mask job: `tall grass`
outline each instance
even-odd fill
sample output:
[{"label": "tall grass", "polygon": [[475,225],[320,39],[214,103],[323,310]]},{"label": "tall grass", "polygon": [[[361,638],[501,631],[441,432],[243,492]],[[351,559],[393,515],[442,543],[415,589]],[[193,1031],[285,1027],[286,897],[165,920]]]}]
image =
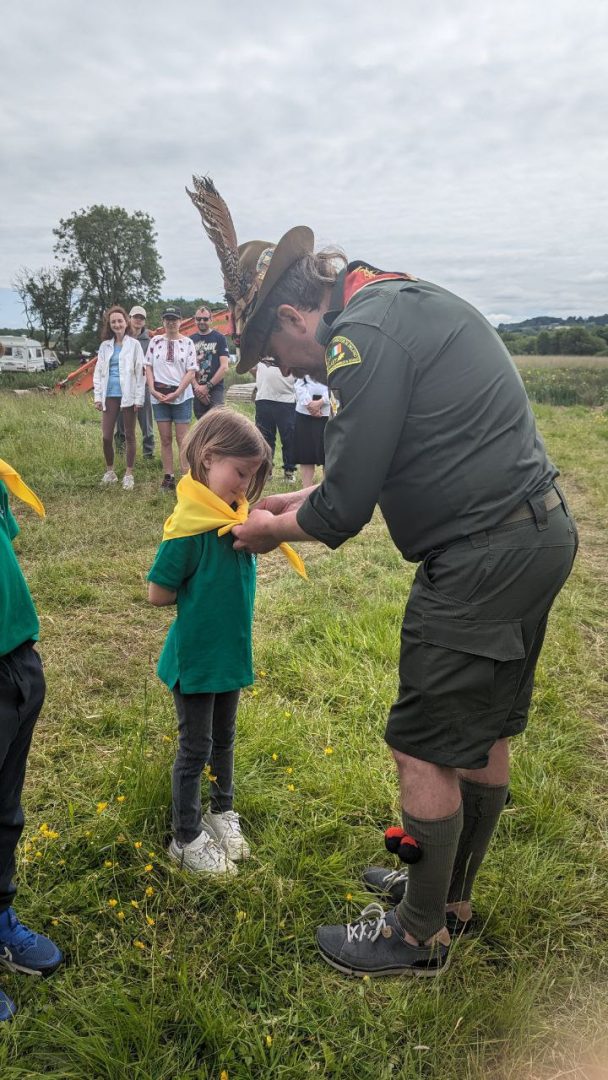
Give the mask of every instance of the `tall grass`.
[{"label": "tall grass", "polygon": [[[48,507],[45,523],[18,509],[23,531],[16,544],[40,612],[48,697],[32,750],[26,793],[27,826],[20,852],[18,908],[21,917],[54,936],[67,954],[66,966],[46,983],[3,976],[0,985],[18,1000],[21,1012],[0,1041],[1,1080],[47,1077],[60,1080],[199,1080],[328,1077],[355,1080],[402,1078],[533,1080],[602,1060],[608,1004],[605,929],[608,860],[605,845],[605,752],[601,742],[608,589],[601,534],[608,498],[605,414],[539,407],[540,424],[583,525],[583,545],[575,574],[558,600],[540,666],[530,728],[514,745],[513,798],[479,878],[475,904],[485,928],[480,939],[458,946],[450,972],[426,986],[395,980],[350,983],[321,963],[313,948],[316,925],[352,918],[368,899],[357,882],[364,865],[383,858],[381,829],[398,815],[398,798],[392,764],[382,739],[385,716],[395,692],[399,626],[413,569],[400,560],[379,517],[355,540],[333,554],[315,544],[303,548],[311,582],[303,584],[276,553],[261,559],[255,633],[257,684],[243,695],[237,749],[237,802],[254,855],[231,884],[187,879],[167,860],[171,764],[176,744],[171,698],[155,677],[154,666],[172,613],[147,605],[144,580],[171,504],[159,490],[160,468],[136,465],[136,491],[102,490],[99,419],[87,398],[2,395],[0,455],[20,468]],[[42,823],[60,835],[45,840]]]}]

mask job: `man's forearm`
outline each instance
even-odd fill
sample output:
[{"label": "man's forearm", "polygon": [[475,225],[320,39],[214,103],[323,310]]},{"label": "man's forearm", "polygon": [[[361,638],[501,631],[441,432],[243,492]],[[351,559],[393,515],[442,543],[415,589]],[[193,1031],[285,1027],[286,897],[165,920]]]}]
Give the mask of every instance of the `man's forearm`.
[{"label": "man's forearm", "polygon": [[297,510],[293,510],[274,517],[271,526],[273,536],[277,544],[286,541],[310,541],[314,539],[301,528],[297,521]]}]

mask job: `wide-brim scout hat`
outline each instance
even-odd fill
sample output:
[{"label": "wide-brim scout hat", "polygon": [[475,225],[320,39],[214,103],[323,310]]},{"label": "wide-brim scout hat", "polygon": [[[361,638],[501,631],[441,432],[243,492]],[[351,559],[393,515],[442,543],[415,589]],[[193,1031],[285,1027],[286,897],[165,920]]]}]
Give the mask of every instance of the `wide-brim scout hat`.
[{"label": "wide-brim scout hat", "polygon": [[265,301],[273,287],[284,273],[300,258],[314,251],[314,233],[307,226],[297,226],[285,233],[277,243],[257,240],[238,245],[235,230],[229,210],[210,178],[193,176],[194,192],[186,191],[200,213],[204,228],[216,248],[223,273],[226,299],[233,317],[235,343],[239,351],[237,372],[246,372],[260,359],[271,327],[274,314]]}]

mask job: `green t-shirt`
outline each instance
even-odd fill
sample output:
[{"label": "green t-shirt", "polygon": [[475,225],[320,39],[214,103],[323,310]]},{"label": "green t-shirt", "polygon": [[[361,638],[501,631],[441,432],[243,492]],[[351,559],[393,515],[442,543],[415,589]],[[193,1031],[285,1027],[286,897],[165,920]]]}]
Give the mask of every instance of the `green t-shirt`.
[{"label": "green t-shirt", "polygon": [[234,550],[232,536],[228,534],[220,538],[215,530],[200,535],[162,541],[147,580],[177,593],[177,617],[170,628],[157,667],[158,676],[172,690],[178,682],[182,694],[227,692],[253,683],[252,629],[256,576],[255,559],[247,553]]},{"label": "green t-shirt", "polygon": [[4,483],[0,480],[0,656],[4,656],[28,640],[37,640],[39,635],[39,622],[30,592],[12,546],[12,541],[20,530],[9,506],[7,490]]}]

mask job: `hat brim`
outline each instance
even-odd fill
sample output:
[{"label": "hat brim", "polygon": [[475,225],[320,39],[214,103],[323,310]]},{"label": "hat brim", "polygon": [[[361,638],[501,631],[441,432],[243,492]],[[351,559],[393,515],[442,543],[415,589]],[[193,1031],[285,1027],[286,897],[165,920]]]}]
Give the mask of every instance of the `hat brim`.
[{"label": "hat brim", "polygon": [[[314,235],[311,229],[305,226],[298,226],[291,229],[281,237],[275,248],[257,296],[254,308],[246,323],[240,336],[239,360],[236,366],[237,372],[242,373],[249,371],[261,357],[261,351],[265,345],[267,333],[267,321],[263,317],[265,313],[265,301],[274,286],[285,272],[300,258],[314,251]],[[259,242],[254,242],[260,245],[258,256],[270,245]],[[240,245],[239,252],[252,245]]]}]

